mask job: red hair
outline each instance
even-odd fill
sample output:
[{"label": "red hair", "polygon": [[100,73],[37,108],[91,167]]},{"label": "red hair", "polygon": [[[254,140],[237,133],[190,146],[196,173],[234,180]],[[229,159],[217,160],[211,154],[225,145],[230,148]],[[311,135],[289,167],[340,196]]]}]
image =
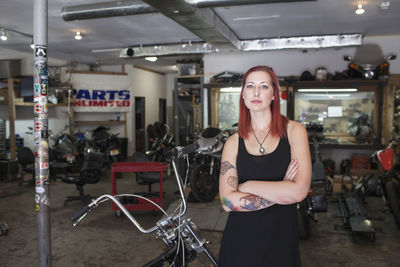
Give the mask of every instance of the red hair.
[{"label": "red hair", "polygon": [[262,71],[268,73],[272,81],[274,99],[271,103],[271,111],[272,115],[271,122],[270,134],[273,136],[283,137],[286,136],[286,132],[288,121],[286,117],[280,114],[280,106],[279,83],[277,77],[273,69],[267,66],[256,66],[251,68],[244,74],[242,84],[242,90],[240,96],[239,110],[238,132],[239,136],[243,138],[247,138],[251,130],[251,118],[249,109],[246,106],[243,97],[243,89],[245,85],[247,77],[250,73],[258,71]]}]

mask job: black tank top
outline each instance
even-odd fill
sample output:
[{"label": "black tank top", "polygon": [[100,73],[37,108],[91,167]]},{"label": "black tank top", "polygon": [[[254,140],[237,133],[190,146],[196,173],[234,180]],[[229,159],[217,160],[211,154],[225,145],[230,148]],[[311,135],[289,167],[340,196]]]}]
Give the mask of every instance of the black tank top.
[{"label": "black tank top", "polygon": [[[261,210],[246,212],[230,212],[226,226],[222,238],[219,257],[219,266],[230,267],[240,267],[244,266],[255,267],[260,267],[264,266],[273,267],[297,267],[301,265],[300,260],[296,219],[296,204],[286,205],[280,205],[276,204],[272,206]],[[274,151],[268,154],[257,156],[248,153],[243,139],[239,137],[238,151],[236,165],[238,174],[239,184],[249,180],[272,181],[282,181],[291,160],[290,145],[287,138],[281,138],[277,147]]]}]

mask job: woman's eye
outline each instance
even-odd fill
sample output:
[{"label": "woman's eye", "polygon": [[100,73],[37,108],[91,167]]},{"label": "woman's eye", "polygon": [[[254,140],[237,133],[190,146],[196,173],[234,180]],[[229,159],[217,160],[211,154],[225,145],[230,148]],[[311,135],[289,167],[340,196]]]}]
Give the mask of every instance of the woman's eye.
[{"label": "woman's eye", "polygon": [[249,84],[245,87],[248,88],[250,89],[254,87],[252,84]]},{"label": "woman's eye", "polygon": [[264,89],[268,89],[268,86],[266,85],[262,85],[261,88]]}]

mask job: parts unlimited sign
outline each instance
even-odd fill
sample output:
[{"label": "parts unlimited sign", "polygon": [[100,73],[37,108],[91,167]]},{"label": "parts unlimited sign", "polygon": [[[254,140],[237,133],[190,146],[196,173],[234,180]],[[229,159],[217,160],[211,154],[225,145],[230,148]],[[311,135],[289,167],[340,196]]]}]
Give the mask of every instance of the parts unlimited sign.
[{"label": "parts unlimited sign", "polygon": [[117,111],[119,112],[130,111],[130,90],[126,89],[122,90],[110,89],[73,89],[74,100],[74,111],[86,111],[91,112],[95,111],[100,112],[113,112]]}]

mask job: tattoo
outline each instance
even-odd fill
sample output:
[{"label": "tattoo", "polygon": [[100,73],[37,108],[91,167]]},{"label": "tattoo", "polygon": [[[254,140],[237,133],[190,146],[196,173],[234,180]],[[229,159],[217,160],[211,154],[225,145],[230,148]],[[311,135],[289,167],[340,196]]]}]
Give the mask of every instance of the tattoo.
[{"label": "tattoo", "polygon": [[238,178],[235,176],[229,176],[227,180],[228,185],[232,187],[235,190],[237,190],[238,186]]},{"label": "tattoo", "polygon": [[223,175],[227,172],[227,171],[231,169],[235,169],[235,165],[234,167],[229,161],[226,161],[222,162],[222,163],[220,172],[222,176]]},{"label": "tattoo", "polygon": [[251,195],[247,196],[240,198],[241,201],[244,200],[244,205],[241,205],[242,208],[248,210],[256,210],[262,208],[264,208],[270,206],[275,203],[270,201],[254,195]]},{"label": "tattoo", "polygon": [[227,207],[232,211],[234,211],[238,210],[238,208],[234,206],[230,200],[225,197],[222,197],[221,201],[223,205]]}]

